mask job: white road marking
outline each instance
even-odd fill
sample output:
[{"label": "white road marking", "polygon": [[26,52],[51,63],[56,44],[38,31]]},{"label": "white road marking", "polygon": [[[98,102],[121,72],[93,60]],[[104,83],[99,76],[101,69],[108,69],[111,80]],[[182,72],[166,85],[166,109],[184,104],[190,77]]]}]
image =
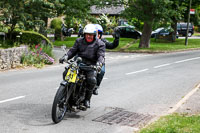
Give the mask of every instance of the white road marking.
[{"label": "white road marking", "polygon": [[18,97],[12,98],[0,101],[0,103],[3,103],[15,100],[23,98],[25,98],[25,96],[20,96]]},{"label": "white road marking", "polygon": [[136,54],[132,55],[122,55],[108,56],[110,57],[105,56],[106,60],[106,61],[111,60],[115,60],[126,59],[131,58],[129,59],[135,58],[148,56],[152,56],[153,55],[139,54],[138,55]]},{"label": "white road marking", "polygon": [[103,78],[104,80],[109,78]]},{"label": "white road marking", "polygon": [[180,63],[193,60],[200,59],[200,57],[194,57],[196,58],[191,58],[183,60],[177,61],[174,63]]},{"label": "white road marking", "polygon": [[142,72],[149,70],[150,69],[142,69],[144,70],[133,71],[135,72],[126,73],[126,75],[134,74]]},{"label": "white road marking", "polygon": [[[188,61],[200,59],[200,57],[193,57],[195,58],[191,58],[183,60],[177,61],[173,63],[168,63],[156,66],[152,67],[154,68],[157,69],[155,68],[159,68],[167,66],[174,64],[180,63]],[[148,68],[146,69],[141,70],[128,73],[125,74],[127,75],[134,74],[147,71],[148,70],[150,70]]]},{"label": "white road marking", "polygon": [[158,68],[168,66],[172,64],[168,63],[166,64],[164,64],[156,66],[153,68]]}]

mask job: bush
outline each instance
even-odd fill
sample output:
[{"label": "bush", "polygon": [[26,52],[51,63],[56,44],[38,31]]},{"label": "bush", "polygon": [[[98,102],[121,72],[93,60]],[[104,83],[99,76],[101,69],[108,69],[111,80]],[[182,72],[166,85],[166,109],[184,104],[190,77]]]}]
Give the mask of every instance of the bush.
[{"label": "bush", "polygon": [[61,38],[61,30],[62,20],[60,18],[56,18],[52,20],[51,23],[51,28],[55,29],[55,39],[58,40],[56,39]]},{"label": "bush", "polygon": [[198,32],[200,32],[200,27],[196,26],[194,26],[194,30]]},{"label": "bush", "polygon": [[43,46],[44,45],[40,46],[40,44],[39,44],[34,46],[36,47],[29,52],[24,54],[22,57],[21,61],[23,65],[28,66],[34,66],[38,68],[40,68],[44,66],[44,64],[52,64],[54,63],[54,59],[47,54],[51,54],[51,55],[53,54],[49,51],[51,51],[51,47]]},{"label": "bush", "polygon": [[50,42],[50,40],[43,35],[39,33],[32,31],[22,31],[19,33],[20,35],[21,40],[20,38],[21,43],[33,45],[31,44],[38,44],[42,42],[42,40],[45,40],[47,43],[48,44],[52,45],[50,46],[53,47],[52,42]]}]

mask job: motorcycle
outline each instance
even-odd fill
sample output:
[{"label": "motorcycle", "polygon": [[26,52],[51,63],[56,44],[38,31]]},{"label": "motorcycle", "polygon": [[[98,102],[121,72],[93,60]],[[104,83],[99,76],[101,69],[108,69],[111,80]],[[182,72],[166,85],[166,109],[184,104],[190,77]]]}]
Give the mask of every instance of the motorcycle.
[{"label": "motorcycle", "polygon": [[60,83],[60,87],[58,89],[56,94],[54,98],[52,109],[52,119],[54,123],[59,123],[64,117],[66,112],[74,112],[78,110],[83,110],[84,112],[87,108],[83,105],[83,102],[85,98],[86,87],[87,85],[85,72],[89,70],[97,70],[96,66],[90,65],[91,66],[86,66],[88,65],[82,63],[82,59],[81,57],[77,57],[76,59],[68,61],[67,63],[70,64],[65,68],[67,71],[67,73],[64,80]]},{"label": "motorcycle", "polygon": [[63,35],[66,36],[71,37],[72,34],[74,30],[73,28],[66,28],[64,24],[62,24],[61,29]]}]

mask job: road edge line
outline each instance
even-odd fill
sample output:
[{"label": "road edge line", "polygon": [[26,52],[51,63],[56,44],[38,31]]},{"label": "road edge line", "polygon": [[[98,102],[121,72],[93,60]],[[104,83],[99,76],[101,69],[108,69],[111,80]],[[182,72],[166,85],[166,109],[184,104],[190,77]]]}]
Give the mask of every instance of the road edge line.
[{"label": "road edge line", "polygon": [[168,110],[167,114],[172,114],[173,113],[185,103],[199,88],[200,90],[200,82],[197,86],[196,84],[196,87],[192,89],[189,93],[186,94],[188,95],[186,95],[172,108]]}]

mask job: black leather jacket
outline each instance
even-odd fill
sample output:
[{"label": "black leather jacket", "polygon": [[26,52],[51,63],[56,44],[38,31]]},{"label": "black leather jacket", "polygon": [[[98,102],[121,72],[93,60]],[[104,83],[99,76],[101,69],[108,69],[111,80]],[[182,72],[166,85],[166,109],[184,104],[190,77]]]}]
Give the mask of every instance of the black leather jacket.
[{"label": "black leather jacket", "polygon": [[106,47],[106,49],[112,49],[116,48],[119,44],[119,38],[115,38],[115,39],[112,43],[107,40],[104,38],[100,39],[105,43]]},{"label": "black leather jacket", "polygon": [[84,40],[86,39],[82,37],[83,38],[80,38],[76,39],[76,41],[72,48],[67,52],[68,59],[70,59],[76,55],[79,55],[77,56],[82,57],[84,63],[89,64],[87,65],[93,64],[91,65],[96,65],[97,61],[98,62],[102,64],[106,63],[105,62],[105,44],[99,39],[95,39],[92,43],[88,43]]}]

